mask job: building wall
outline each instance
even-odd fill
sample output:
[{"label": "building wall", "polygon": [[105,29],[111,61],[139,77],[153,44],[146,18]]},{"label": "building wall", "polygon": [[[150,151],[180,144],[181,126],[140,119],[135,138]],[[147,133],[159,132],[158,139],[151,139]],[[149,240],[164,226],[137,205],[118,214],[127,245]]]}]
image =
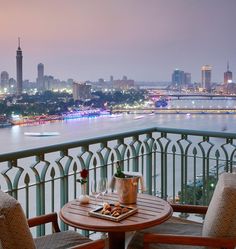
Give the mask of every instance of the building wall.
[{"label": "building wall", "polygon": [[1,89],[3,92],[4,88],[10,89],[9,88],[9,75],[6,71],[2,71],[4,72],[1,72],[1,76],[0,89],[1,87],[0,91]]},{"label": "building wall", "polygon": [[183,83],[184,85],[184,78],[185,80],[184,75],[184,71],[176,69],[172,74],[172,84],[178,86],[182,85]]},{"label": "building wall", "polygon": [[91,94],[91,90],[92,86],[90,84],[82,83],[73,83],[73,99],[76,100],[81,100],[83,101],[87,99],[91,99],[92,95]]},{"label": "building wall", "polygon": [[231,71],[227,71],[225,72],[224,73],[224,84],[228,85],[226,84],[231,83],[232,83],[233,75],[232,77],[232,72]]},{"label": "building wall", "polygon": [[114,89],[123,90],[127,90],[131,88],[134,88],[134,80],[128,80],[126,77],[124,80],[124,78],[121,80],[113,80],[112,84],[114,88]]},{"label": "building wall", "polygon": [[201,68],[202,78],[202,86],[205,90],[210,91],[211,89],[211,81],[212,67],[208,65],[206,65]]}]

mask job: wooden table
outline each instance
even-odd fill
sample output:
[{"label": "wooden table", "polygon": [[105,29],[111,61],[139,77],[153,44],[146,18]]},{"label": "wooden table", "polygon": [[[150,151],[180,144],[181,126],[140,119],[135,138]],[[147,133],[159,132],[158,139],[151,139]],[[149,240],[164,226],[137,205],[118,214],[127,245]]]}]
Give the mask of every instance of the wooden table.
[{"label": "wooden table", "polygon": [[[149,195],[143,194],[138,194],[137,204],[129,205],[138,208],[138,212],[118,222],[106,220],[94,217],[89,216],[88,212],[98,207],[95,204],[95,199],[91,196],[89,204],[80,204],[78,200],[76,199],[68,203],[61,209],[60,214],[60,218],[67,224],[73,227],[82,229],[87,230],[103,232],[108,232],[109,244],[109,249],[121,249],[125,248],[125,232],[139,230],[147,228],[156,225],[160,224],[169,219],[172,215],[172,209],[170,205],[165,201],[157,197]],[[118,198],[116,194],[113,193],[105,196],[105,202],[112,203],[116,202]]]}]

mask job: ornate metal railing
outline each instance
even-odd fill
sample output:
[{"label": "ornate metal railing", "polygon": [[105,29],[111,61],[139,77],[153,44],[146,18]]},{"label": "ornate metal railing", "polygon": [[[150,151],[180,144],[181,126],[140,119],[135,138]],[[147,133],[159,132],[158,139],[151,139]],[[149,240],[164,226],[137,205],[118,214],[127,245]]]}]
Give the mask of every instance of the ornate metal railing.
[{"label": "ornate metal railing", "polygon": [[[174,201],[179,201],[183,203],[202,204],[208,204],[216,182],[220,173],[224,171],[233,171],[233,167],[236,161],[235,157],[236,153],[235,134],[229,133],[163,128],[154,127],[154,128],[116,134],[49,146],[10,153],[0,155],[0,185],[1,189],[11,194],[20,201],[28,217],[36,216],[53,211],[59,211],[64,204],[77,196],[81,191],[76,182],[79,172],[83,167],[89,169],[89,179],[103,177],[111,178],[115,171],[115,164],[118,160],[125,171],[140,171],[143,175],[146,183],[147,193],[157,195],[165,199],[170,198]],[[38,233],[44,234],[44,226]],[[89,192],[89,181],[86,188]]]}]

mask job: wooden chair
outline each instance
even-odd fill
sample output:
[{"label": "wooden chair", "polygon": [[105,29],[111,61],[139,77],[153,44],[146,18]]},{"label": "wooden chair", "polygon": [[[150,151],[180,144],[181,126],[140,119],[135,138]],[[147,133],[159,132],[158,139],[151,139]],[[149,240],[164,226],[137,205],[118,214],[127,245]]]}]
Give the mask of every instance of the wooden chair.
[{"label": "wooden chair", "polygon": [[172,205],[174,212],[191,213],[205,214],[205,218],[203,224],[175,217],[172,218],[168,221],[160,225],[136,233],[128,246],[128,249],[160,249],[209,248],[217,248],[232,249],[236,247],[236,174],[228,173],[223,173],[219,178],[211,201],[209,207],[186,205]]},{"label": "wooden chair", "polygon": [[[98,240],[94,241],[74,231],[69,230],[67,231],[60,231],[57,220],[57,214],[53,213],[36,217],[31,219],[27,220],[25,216],[22,208],[18,201],[9,195],[5,193],[0,190],[0,248],[7,249],[64,249],[68,248],[73,249],[87,249],[91,248],[96,249],[102,249],[106,246],[104,240]],[[52,234],[43,236],[33,239],[32,235],[29,228],[35,226],[42,225],[40,224],[52,223],[53,232]]]}]

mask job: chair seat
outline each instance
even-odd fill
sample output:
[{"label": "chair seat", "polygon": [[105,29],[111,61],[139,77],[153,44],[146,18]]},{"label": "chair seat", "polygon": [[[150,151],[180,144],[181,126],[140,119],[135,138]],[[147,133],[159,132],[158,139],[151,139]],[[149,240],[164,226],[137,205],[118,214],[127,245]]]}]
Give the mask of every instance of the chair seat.
[{"label": "chair seat", "polygon": [[[142,249],[143,247],[143,234],[146,233],[173,234],[178,235],[188,235],[201,236],[202,232],[202,224],[200,223],[190,221],[186,221],[182,219],[176,217],[172,217],[171,219],[162,224],[146,229],[141,231],[137,231],[128,246],[127,249]],[[195,246],[174,245],[160,244],[150,244],[149,248],[152,249],[188,249],[192,248],[193,249],[202,249],[205,247]]]},{"label": "chair seat", "polygon": [[37,249],[66,249],[71,247],[74,246],[86,243],[92,241],[92,240],[86,237],[81,235],[78,233],[74,231],[68,230],[70,231],[58,232],[60,233],[55,233],[37,238],[34,239],[35,244]]}]

